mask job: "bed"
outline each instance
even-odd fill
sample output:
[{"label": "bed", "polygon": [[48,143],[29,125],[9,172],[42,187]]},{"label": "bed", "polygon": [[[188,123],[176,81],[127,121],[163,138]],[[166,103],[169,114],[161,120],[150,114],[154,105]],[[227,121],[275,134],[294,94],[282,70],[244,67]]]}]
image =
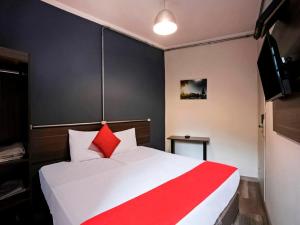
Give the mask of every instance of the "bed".
[{"label": "bed", "polygon": [[[41,188],[52,216],[54,225],[78,225],[93,217],[102,213],[142,194],[156,187],[189,171],[196,166],[204,163],[204,161],[167,153],[151,148],[143,146],[139,146],[130,151],[113,156],[109,159],[103,158],[77,163],[65,161],[50,164],[42,167],[39,172],[40,182]],[[231,176],[200,204],[192,210],[176,224],[227,225],[232,224],[238,212],[238,205],[237,190],[239,183],[239,174],[236,170]],[[150,122],[143,125],[139,124],[128,124],[119,129],[117,124],[112,126],[113,131],[125,129],[131,127],[135,127],[137,132],[137,142],[140,144],[149,140],[148,134]],[[44,134],[43,138],[53,138],[53,129],[50,136]]]}]

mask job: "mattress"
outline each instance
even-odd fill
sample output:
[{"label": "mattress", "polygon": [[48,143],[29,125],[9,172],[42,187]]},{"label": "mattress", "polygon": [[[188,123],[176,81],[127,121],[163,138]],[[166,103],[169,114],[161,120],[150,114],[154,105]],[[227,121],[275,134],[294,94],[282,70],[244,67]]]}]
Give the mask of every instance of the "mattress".
[{"label": "mattress", "polygon": [[[116,154],[110,159],[97,159],[79,163],[63,162],[46,166],[40,170],[40,174],[41,186],[53,218],[54,225],[78,225],[94,216],[123,203],[152,189],[192,169],[204,161],[167,153],[145,147],[138,147],[127,152]],[[181,220],[178,224],[186,224],[190,225],[197,224],[201,221],[201,225],[213,225],[218,217],[227,205],[237,190],[239,182],[239,174],[237,170],[215,191]]]}]

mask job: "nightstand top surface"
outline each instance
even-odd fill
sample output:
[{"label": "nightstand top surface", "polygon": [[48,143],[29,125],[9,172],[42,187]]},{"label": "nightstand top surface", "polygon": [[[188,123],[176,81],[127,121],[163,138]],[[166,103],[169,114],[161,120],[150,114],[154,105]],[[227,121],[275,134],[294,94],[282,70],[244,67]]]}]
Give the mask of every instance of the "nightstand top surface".
[{"label": "nightstand top surface", "polygon": [[185,136],[171,136],[166,139],[179,141],[192,142],[198,142],[202,143],[204,142],[208,143],[210,142],[210,138],[208,137],[195,137],[191,136],[190,138],[185,138]]}]

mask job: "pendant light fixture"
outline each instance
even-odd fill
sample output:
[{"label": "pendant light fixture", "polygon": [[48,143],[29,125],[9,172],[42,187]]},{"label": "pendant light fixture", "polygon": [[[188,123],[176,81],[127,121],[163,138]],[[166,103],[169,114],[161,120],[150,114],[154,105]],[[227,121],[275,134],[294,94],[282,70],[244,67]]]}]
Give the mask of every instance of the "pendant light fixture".
[{"label": "pendant light fixture", "polygon": [[156,17],[155,20],[153,28],[153,30],[156,34],[161,35],[169,35],[175,33],[177,30],[177,26],[175,17],[171,11],[167,9],[166,8],[165,4],[165,0],[164,1],[164,9],[159,12]]}]

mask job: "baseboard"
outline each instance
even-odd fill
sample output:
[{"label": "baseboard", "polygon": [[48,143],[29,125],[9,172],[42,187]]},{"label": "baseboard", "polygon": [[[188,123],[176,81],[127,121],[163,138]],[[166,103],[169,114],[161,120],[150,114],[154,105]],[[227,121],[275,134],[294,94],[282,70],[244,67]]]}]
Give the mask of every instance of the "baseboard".
[{"label": "baseboard", "polygon": [[241,179],[242,180],[250,182],[259,182],[258,178],[254,177],[242,176],[240,177]]},{"label": "baseboard", "polygon": [[269,213],[267,209],[265,201],[263,202],[263,206],[265,210],[267,216],[268,224],[271,225],[272,225],[270,218]]},{"label": "baseboard", "polygon": [[266,215],[267,218],[266,218],[268,222],[268,225],[272,225],[270,218],[269,213],[267,209],[265,201],[263,199],[263,207],[265,211]]},{"label": "baseboard", "polygon": [[[263,208],[265,212],[267,223],[268,225],[272,225],[270,218],[269,213],[267,209],[265,201],[262,194],[262,191],[259,184],[258,183],[259,188],[258,191],[259,189],[260,200],[261,198]],[[259,182],[258,180],[257,178],[257,182]]]}]

